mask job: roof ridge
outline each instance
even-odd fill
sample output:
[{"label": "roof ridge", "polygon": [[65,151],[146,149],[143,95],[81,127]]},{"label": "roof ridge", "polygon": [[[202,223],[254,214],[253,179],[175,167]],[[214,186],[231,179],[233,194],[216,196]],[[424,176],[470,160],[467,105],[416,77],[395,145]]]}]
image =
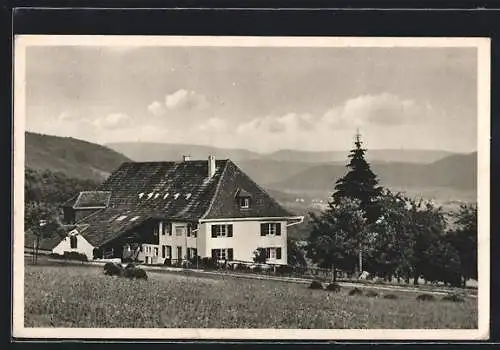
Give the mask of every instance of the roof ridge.
[{"label": "roof ridge", "polygon": [[212,197],[209,205],[207,209],[204,214],[199,218],[202,219],[210,212],[220,190],[221,184],[229,164],[232,163],[234,164],[231,160],[227,159],[225,163],[223,171],[222,171],[219,179],[214,193]]}]

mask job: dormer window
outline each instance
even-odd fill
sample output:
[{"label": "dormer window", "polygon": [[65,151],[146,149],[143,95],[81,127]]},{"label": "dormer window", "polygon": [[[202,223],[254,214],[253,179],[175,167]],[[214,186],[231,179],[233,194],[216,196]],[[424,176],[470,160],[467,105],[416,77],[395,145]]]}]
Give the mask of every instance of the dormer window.
[{"label": "dormer window", "polygon": [[244,209],[250,207],[250,198],[246,197],[244,198],[240,198],[240,207]]},{"label": "dormer window", "polygon": [[238,190],[235,197],[241,209],[246,209],[250,208],[251,204],[251,194],[243,189],[238,189]]}]

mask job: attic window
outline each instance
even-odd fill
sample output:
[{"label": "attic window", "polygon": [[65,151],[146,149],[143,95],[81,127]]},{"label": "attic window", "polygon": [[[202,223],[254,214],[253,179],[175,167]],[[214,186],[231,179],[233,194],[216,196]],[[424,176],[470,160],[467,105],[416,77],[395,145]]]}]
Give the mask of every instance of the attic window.
[{"label": "attic window", "polygon": [[146,199],[150,199],[153,195],[155,193],[152,192],[150,194],[149,192],[147,196],[149,197]]},{"label": "attic window", "polygon": [[157,198],[161,195],[158,193],[156,193],[154,197],[155,200]]},{"label": "attic window", "polygon": [[117,221],[121,221],[124,220],[127,216],[128,215],[123,215],[119,217],[115,220]]},{"label": "attic window", "polygon": [[251,202],[251,194],[246,191],[242,189],[239,189],[237,192],[236,197],[239,204],[240,208],[245,209],[250,208]]},{"label": "attic window", "polygon": [[180,194],[178,193],[177,192],[174,196],[175,200],[176,199],[178,198]]},{"label": "attic window", "polygon": [[163,197],[163,199],[166,199],[169,195],[169,193],[166,193]]},{"label": "attic window", "polygon": [[136,221],[140,216],[136,216],[130,219],[131,223],[132,221]]},{"label": "attic window", "polygon": [[144,193],[139,193],[138,197],[141,198],[144,196]]},{"label": "attic window", "polygon": [[186,194],[185,198],[188,200],[191,196],[191,193],[187,193],[189,194]]},{"label": "attic window", "polygon": [[246,197],[239,199],[240,203],[240,207],[243,208],[249,208],[250,206],[250,198]]}]

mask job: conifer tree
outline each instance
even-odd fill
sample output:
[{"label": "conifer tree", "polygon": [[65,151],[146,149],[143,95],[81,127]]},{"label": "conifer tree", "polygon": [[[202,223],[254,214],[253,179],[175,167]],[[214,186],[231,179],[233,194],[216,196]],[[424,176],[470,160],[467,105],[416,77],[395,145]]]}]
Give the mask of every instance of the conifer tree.
[{"label": "conifer tree", "polygon": [[371,169],[370,165],[365,159],[366,149],[362,148],[362,144],[361,137],[358,130],[356,135],[355,148],[351,150],[349,156],[350,160],[346,167],[349,169],[345,176],[336,181],[335,190],[333,194],[333,202],[337,204],[343,198],[357,199],[360,203],[360,209],[364,212],[368,224],[375,222],[380,215],[380,211],[376,202],[377,198],[382,194],[382,189],[378,184],[378,179]]}]

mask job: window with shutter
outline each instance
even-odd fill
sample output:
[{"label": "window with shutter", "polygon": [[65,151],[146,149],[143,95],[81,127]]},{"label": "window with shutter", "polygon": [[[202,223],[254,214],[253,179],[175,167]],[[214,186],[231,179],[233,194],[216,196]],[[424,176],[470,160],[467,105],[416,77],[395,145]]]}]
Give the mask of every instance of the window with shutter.
[{"label": "window with shutter", "polygon": [[228,257],[228,260],[231,261],[233,260],[233,250],[232,248],[228,248],[228,255],[227,253]]},{"label": "window with shutter", "polygon": [[233,235],[233,225],[231,224],[227,226],[227,237],[232,237]]},{"label": "window with shutter", "polygon": [[277,223],[275,224],[276,226],[276,234],[277,236],[281,235],[281,223]]},{"label": "window with shutter", "polygon": [[267,224],[263,223],[261,223],[261,230],[260,235],[262,236],[266,236],[267,234]]},{"label": "window with shutter", "polygon": [[212,225],[211,228],[211,234],[212,238],[216,238],[217,236],[217,227],[216,225]]},{"label": "window with shutter", "polygon": [[281,248],[277,247],[279,248],[276,248],[276,259],[279,259],[283,258],[281,256]]},{"label": "window with shutter", "polygon": [[218,249],[212,249],[211,251],[211,255],[212,259],[216,260],[217,258],[218,260]]}]

